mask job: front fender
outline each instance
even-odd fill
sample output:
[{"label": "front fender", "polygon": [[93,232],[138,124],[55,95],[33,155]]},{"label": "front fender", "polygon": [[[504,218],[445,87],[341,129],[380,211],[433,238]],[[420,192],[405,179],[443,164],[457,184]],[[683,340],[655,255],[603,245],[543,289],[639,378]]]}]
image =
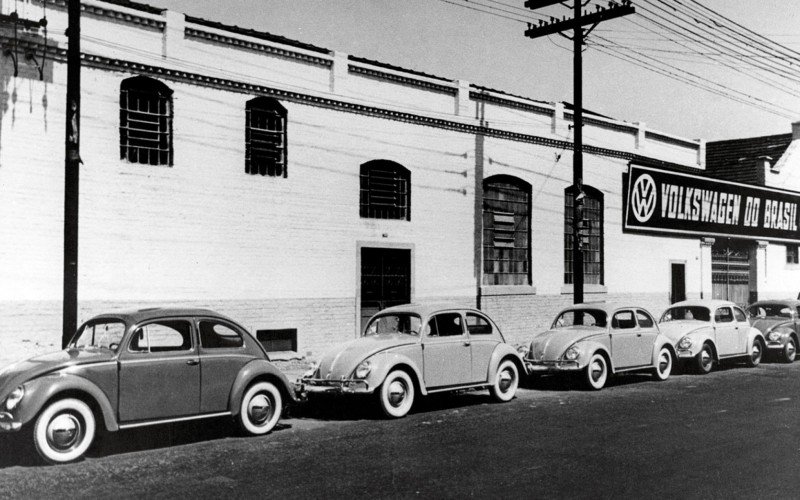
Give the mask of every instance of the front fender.
[{"label": "front fender", "polygon": [[486,380],[491,383],[495,379],[498,368],[502,360],[509,356],[512,359],[516,366],[520,376],[526,375],[527,371],[520,355],[513,347],[505,343],[499,343],[495,348],[491,356],[487,369],[488,371]]},{"label": "front fender", "polygon": [[719,361],[715,340],[711,335],[712,330],[703,328],[703,329],[694,331],[682,337],[675,342],[674,346],[676,350],[679,349],[678,344],[682,338],[687,337],[692,341],[692,345],[688,350],[691,356],[696,356],[700,351],[704,343],[708,342],[712,345],[715,361]]},{"label": "front fender", "polygon": [[232,415],[238,415],[243,395],[248,386],[254,381],[259,380],[265,380],[274,383],[284,396],[288,397],[291,402],[297,402],[297,399],[294,388],[285,375],[276,367],[268,361],[261,359],[257,359],[249,362],[240,370],[232,386],[229,398],[229,409]]},{"label": "front fender", "polygon": [[119,429],[115,411],[105,394],[97,385],[85,378],[72,374],[60,372],[31,380],[23,384],[25,395],[19,405],[14,411],[17,420],[24,425],[35,418],[47,402],[63,393],[69,393],[71,397],[77,394],[92,399],[96,404],[95,408],[99,408],[107,431],[115,431]]},{"label": "front fender", "polygon": [[412,372],[418,384],[421,394],[426,395],[427,391],[422,374],[419,369],[419,363],[415,362],[412,358],[402,353],[390,351],[383,351],[369,357],[373,364],[374,368],[368,376],[366,380],[369,385],[369,390],[373,391],[382,384],[387,375],[395,368],[399,366],[407,366]]},{"label": "front fender", "polygon": [[590,358],[594,353],[599,352],[603,353],[608,360],[610,373],[615,373],[615,368],[613,358],[610,353],[608,346],[605,344],[596,340],[588,340],[574,344],[581,350],[581,355],[578,359],[579,368],[582,369],[586,367]]}]

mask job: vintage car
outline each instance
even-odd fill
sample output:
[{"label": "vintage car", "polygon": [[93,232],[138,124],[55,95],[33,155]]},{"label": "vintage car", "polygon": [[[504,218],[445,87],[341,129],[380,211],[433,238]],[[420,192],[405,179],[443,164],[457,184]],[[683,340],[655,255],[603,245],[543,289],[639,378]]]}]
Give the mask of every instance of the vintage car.
[{"label": "vintage car", "polygon": [[662,381],[667,379],[671,373],[675,351],[669,339],[662,335],[652,315],[643,307],[606,303],[583,303],[566,308],[557,315],[550,329],[535,336],[528,345],[519,348],[529,373],[534,377],[540,374],[580,374],[588,389],[601,390],[611,374],[646,370],[652,372],[656,380]]},{"label": "vintage car", "polygon": [[403,417],[410,411],[417,393],[424,395],[439,392],[475,388],[488,388],[494,399],[501,402],[510,401],[515,395],[523,365],[518,354],[504,339],[499,329],[488,316],[477,310],[444,306],[408,304],[384,309],[372,317],[367,324],[362,337],[345,343],[322,356],[318,363],[298,381],[300,394],[309,395],[318,393],[359,394],[374,394],[384,414],[391,418]]},{"label": "vintage car", "polygon": [[151,308],[103,315],[92,318],[80,327],[66,349],[11,365],[0,372],[0,431],[28,430],[40,458],[49,463],[67,463],[81,458],[90,446],[98,430],[114,431],[148,425],[223,416],[232,416],[246,434],[259,435],[269,432],[278,422],[285,402],[295,401],[293,387],[282,373],[270,362],[262,346],[241,326],[222,315],[204,309]]},{"label": "vintage car", "polygon": [[689,300],[673,304],[663,313],[659,323],[661,331],[673,342],[680,361],[688,364],[701,374],[707,374],[712,370],[714,364],[726,359],[742,358],[751,368],[758,365],[764,351],[765,342],[762,333],[751,326],[744,311],[733,302],[718,300]]},{"label": "vintage car", "polygon": [[781,360],[787,363],[793,362],[796,356],[796,351],[798,344],[798,331],[800,331],[800,300],[765,300],[754,303],[748,307],[750,325],[757,329],[765,336],[767,353],[775,353],[779,355]]}]

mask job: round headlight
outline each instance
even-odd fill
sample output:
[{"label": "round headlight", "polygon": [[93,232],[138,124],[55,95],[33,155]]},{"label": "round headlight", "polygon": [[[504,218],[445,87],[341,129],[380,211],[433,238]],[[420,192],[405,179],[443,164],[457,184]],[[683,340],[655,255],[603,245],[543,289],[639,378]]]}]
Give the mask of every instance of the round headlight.
[{"label": "round headlight", "polygon": [[780,340],[781,336],[782,336],[780,332],[778,331],[772,331],[768,333],[768,340],[772,341],[776,341]]},{"label": "round headlight", "polygon": [[564,358],[571,361],[578,359],[580,352],[578,348],[574,346],[570,346],[572,347],[568,348],[564,355]]},{"label": "round headlight", "polygon": [[692,341],[688,337],[684,337],[678,342],[678,347],[682,349],[689,349],[692,345]]},{"label": "round headlight", "polygon": [[19,386],[11,392],[5,401],[5,405],[6,409],[10,411],[14,409],[19,403],[24,396],[25,392],[23,387]]},{"label": "round headlight", "polygon": [[371,362],[368,359],[359,364],[355,371],[355,377],[361,379],[366,378],[369,374],[371,370],[372,366]]}]

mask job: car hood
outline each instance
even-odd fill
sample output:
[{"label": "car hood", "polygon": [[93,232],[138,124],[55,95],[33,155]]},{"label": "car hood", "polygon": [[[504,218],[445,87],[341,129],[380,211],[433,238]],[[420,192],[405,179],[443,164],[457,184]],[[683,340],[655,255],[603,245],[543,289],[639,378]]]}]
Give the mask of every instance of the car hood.
[{"label": "car hood", "polygon": [[711,328],[710,323],[697,320],[678,320],[661,323],[658,325],[661,333],[668,338],[673,343],[678,342],[683,336],[700,330],[704,328]]},{"label": "car hood", "polygon": [[80,349],[68,349],[38,356],[10,365],[0,371],[0,402],[4,399],[13,389],[27,381],[57,370],[72,366],[113,360],[116,356],[112,351],[103,349],[94,350]]},{"label": "car hood", "polygon": [[788,318],[776,317],[767,317],[765,318],[750,318],[750,323],[752,327],[757,329],[763,333],[766,333],[768,330],[785,323],[792,324],[792,320]]},{"label": "car hood", "polygon": [[378,352],[401,346],[419,343],[419,337],[406,334],[385,334],[383,335],[373,335],[355,339],[340,345],[325,354],[320,360],[318,370],[314,377],[325,379],[340,379],[344,377],[349,378],[359,363],[368,357]]},{"label": "car hood", "polygon": [[563,328],[553,329],[539,334],[532,339],[528,356],[537,361],[542,360],[555,360],[559,359],[567,348],[574,343],[594,337],[600,337],[608,333],[606,328],[581,326],[573,326]]}]

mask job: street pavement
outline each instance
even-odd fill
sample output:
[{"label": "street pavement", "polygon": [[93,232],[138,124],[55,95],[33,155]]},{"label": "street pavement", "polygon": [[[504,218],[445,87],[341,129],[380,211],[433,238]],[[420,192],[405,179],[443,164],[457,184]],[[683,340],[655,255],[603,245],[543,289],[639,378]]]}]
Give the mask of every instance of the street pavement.
[{"label": "street pavement", "polygon": [[753,369],[729,365],[706,376],[681,374],[659,383],[646,374],[617,377],[601,392],[588,392],[565,380],[544,379],[534,388],[521,389],[516,399],[506,404],[493,404],[485,391],[427,397],[403,420],[385,420],[378,415],[371,399],[325,399],[296,407],[273,434],[255,438],[236,436],[227,419],[132,430],[106,436],[83,462],[64,466],[36,466],[18,438],[0,440],[0,497],[193,497],[350,498],[354,497],[451,498],[462,497],[679,498],[793,498],[800,483],[800,434],[797,417],[800,404],[800,362],[790,365],[767,363]]}]

